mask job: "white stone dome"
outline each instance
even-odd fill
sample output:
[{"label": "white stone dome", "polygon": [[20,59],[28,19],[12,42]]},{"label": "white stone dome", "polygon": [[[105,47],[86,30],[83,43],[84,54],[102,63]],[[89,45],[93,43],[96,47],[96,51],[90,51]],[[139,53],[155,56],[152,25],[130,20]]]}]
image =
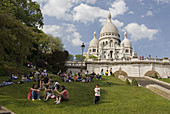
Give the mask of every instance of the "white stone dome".
[{"label": "white stone dome", "polygon": [[89,47],[99,46],[98,45],[98,41],[96,37],[96,32],[94,32],[94,36],[90,43]]},{"label": "white stone dome", "polygon": [[127,33],[125,31],[124,36],[125,36],[124,40],[121,42],[121,46],[128,47],[132,47],[130,42],[127,37]]},{"label": "white stone dome", "polygon": [[119,34],[118,31],[117,27],[111,22],[111,14],[109,13],[108,17],[108,21],[102,28],[100,34],[105,33],[114,33]]}]

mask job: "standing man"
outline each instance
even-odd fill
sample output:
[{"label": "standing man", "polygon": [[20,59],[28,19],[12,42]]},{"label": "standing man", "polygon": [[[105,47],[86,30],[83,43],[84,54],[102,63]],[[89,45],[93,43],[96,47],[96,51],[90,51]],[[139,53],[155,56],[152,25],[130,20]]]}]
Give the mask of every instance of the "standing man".
[{"label": "standing man", "polygon": [[99,100],[100,102],[100,91],[99,84],[96,84],[96,88],[94,89],[95,93],[95,97],[94,104],[96,104]]}]

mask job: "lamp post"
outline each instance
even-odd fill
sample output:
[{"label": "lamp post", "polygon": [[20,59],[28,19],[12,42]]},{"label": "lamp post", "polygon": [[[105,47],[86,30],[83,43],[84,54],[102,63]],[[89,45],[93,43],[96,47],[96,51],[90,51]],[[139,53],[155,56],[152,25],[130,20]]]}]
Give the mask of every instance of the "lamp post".
[{"label": "lamp post", "polygon": [[81,66],[81,76],[82,74],[82,70],[83,58],[83,53],[85,46],[83,42],[81,46],[82,51],[82,55]]}]

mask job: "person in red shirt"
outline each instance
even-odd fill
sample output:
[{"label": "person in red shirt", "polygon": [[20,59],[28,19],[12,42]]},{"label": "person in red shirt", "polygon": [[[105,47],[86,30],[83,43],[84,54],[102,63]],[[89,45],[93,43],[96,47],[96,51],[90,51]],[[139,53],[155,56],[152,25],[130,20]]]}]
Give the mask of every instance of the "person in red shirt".
[{"label": "person in red shirt", "polygon": [[69,96],[68,92],[65,87],[64,85],[61,86],[62,92],[59,92],[56,88],[55,90],[59,95],[56,96],[56,100],[55,103],[58,104],[62,102],[60,101],[68,101],[69,100]]}]

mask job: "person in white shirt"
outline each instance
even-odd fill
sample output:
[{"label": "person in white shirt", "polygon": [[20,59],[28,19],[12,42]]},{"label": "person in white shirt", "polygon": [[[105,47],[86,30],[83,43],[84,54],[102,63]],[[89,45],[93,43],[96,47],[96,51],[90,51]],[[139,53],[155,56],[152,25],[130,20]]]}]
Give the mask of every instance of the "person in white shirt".
[{"label": "person in white shirt", "polygon": [[99,84],[96,84],[96,88],[94,89],[95,93],[95,97],[94,104],[95,104],[100,101],[100,91]]}]

